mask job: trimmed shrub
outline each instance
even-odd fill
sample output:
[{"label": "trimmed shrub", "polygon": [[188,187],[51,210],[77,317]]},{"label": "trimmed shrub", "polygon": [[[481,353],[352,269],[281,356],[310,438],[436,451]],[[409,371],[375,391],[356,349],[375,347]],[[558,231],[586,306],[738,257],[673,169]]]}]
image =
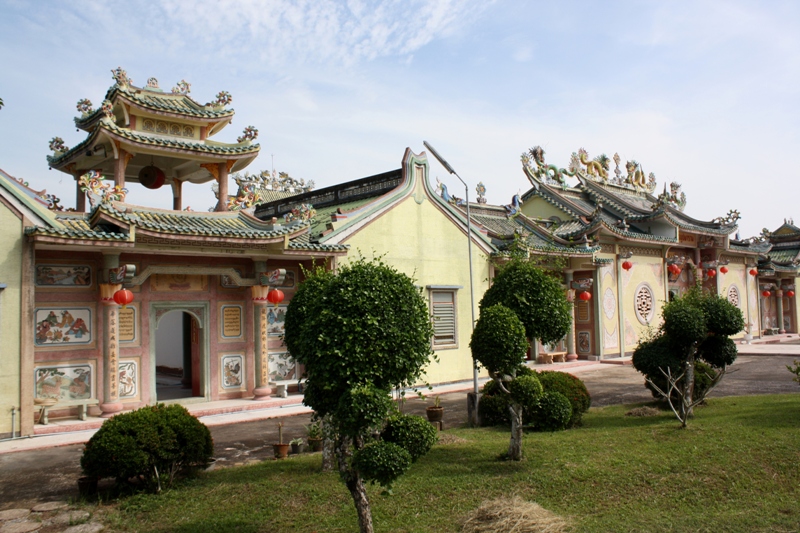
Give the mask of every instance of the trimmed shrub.
[{"label": "trimmed shrub", "polygon": [[396,414],[389,418],[381,436],[384,441],[395,443],[408,451],[413,462],[429,452],[438,439],[438,435],[435,427],[421,416],[401,414]]},{"label": "trimmed shrub", "polygon": [[377,441],[368,444],[354,453],[351,466],[361,473],[364,479],[373,483],[378,483],[387,490],[391,490],[392,483],[409,469],[412,463],[412,458],[409,452],[397,444],[384,441]]},{"label": "trimmed shrub", "polygon": [[528,410],[531,406],[535,405],[538,399],[543,393],[542,385],[537,377],[532,375],[516,377],[509,385],[509,391],[511,395],[511,399],[515,402],[523,406],[523,413]]},{"label": "trimmed shrub", "polygon": [[373,428],[379,429],[393,405],[389,391],[379,389],[369,382],[368,384],[356,385],[346,391],[340,396],[335,414],[338,421],[340,431],[348,435],[355,435],[366,433]]},{"label": "trimmed shrub", "polygon": [[738,355],[738,351],[734,341],[728,337],[713,335],[708,337],[698,346],[697,355],[713,367],[721,368],[733,363]]},{"label": "trimmed shrub", "polygon": [[544,392],[537,402],[536,407],[532,413],[533,421],[535,428],[539,431],[557,431],[566,429],[572,416],[572,408],[568,399],[564,395],[559,392]]},{"label": "trimmed shrub", "polygon": [[476,323],[470,344],[471,352],[475,360],[490,371],[498,375],[510,374],[520,366],[528,347],[528,343],[525,332],[525,327],[515,313],[507,307],[499,303],[490,307],[482,308],[480,316]]},{"label": "trimmed shrub", "polygon": [[163,481],[170,485],[175,474],[188,467],[207,465],[213,453],[213,442],[208,428],[182,406],[158,404],[115,416],[104,423],[86,445],[81,460],[81,468],[86,476],[101,478],[113,477],[120,481],[136,478],[144,480],[147,486],[160,490]]},{"label": "trimmed shrub", "polygon": [[726,336],[735,335],[744,329],[744,318],[741,310],[730,302],[725,298],[713,295],[706,295],[702,301],[702,308],[705,313],[708,330],[717,335]]},{"label": "trimmed shrub", "polygon": [[542,371],[537,374],[539,379],[545,392],[559,392],[565,396],[570,402],[572,409],[572,416],[569,422],[569,427],[573,427],[580,424],[582,416],[591,406],[591,398],[585,385],[580,379],[573,375],[561,372],[551,371]]},{"label": "trimmed shrub", "polygon": [[484,394],[480,399],[478,409],[482,426],[509,426],[510,422],[508,409],[510,402],[508,395],[503,393],[498,390],[496,394],[488,395]]}]

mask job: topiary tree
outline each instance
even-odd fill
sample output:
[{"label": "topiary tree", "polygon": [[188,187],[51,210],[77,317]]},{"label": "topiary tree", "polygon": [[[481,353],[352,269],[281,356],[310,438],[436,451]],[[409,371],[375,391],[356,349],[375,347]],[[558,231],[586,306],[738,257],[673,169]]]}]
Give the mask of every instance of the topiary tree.
[{"label": "topiary tree", "polygon": [[493,281],[492,285],[485,293],[479,305],[481,313],[484,309],[500,303],[513,311],[524,325],[526,336],[532,341],[537,339],[546,344],[558,341],[567,334],[572,320],[571,311],[571,304],[566,298],[564,289],[556,277],[529,262],[519,261],[512,261],[500,271]]},{"label": "topiary tree", "polygon": [[326,419],[327,426],[335,436],[335,451],[341,478],[351,493],[358,516],[361,532],[373,532],[371,512],[364,481],[377,482],[387,489],[405,471],[426,446],[430,436],[411,424],[406,424],[403,438],[394,442],[378,437],[392,411],[390,389],[415,382],[432,355],[431,342],[433,331],[426,303],[412,279],[379,260],[368,261],[362,258],[340,268],[336,275],[317,270],[310,273],[287,308],[285,340],[296,360],[306,366],[304,403]]},{"label": "topiary tree", "polygon": [[541,385],[535,377],[531,375],[517,377],[517,373],[526,353],[528,344],[523,324],[512,310],[501,304],[498,304],[482,309],[474,330],[470,345],[473,358],[487,369],[496,386],[511,399],[508,405],[509,418],[511,422],[511,435],[508,453],[508,457],[513,460],[522,460],[522,441],[524,404],[530,404],[542,392]]},{"label": "topiary tree", "polygon": [[81,460],[81,467],[86,476],[100,478],[113,477],[120,483],[135,477],[143,481],[145,487],[151,487],[159,493],[163,485],[169,486],[178,472],[191,466],[208,464],[213,452],[213,442],[208,428],[182,406],[158,404],[115,416],[107,420],[86,444]]},{"label": "topiary tree", "polygon": [[588,410],[591,405],[591,398],[585,384],[578,378],[574,375],[562,372],[552,371],[541,371],[536,374],[539,379],[545,392],[558,392],[562,394],[567,398],[571,405],[572,414],[567,427],[572,427],[580,425],[582,416]]},{"label": "topiary tree", "polygon": [[685,295],[666,304],[662,311],[664,321],[654,337],[642,340],[634,351],[632,362],[635,368],[645,375],[647,387],[666,400],[684,428],[693,410],[721,380],[727,371],[727,366],[733,363],[737,356],[736,345],[730,337],[744,328],[744,319],[740,310],[724,298],[694,288]]}]

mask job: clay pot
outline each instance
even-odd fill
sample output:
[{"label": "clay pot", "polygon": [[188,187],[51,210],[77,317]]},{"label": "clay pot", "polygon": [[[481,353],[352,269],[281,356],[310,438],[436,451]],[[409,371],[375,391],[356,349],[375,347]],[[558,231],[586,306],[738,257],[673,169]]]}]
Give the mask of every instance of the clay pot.
[{"label": "clay pot", "polygon": [[438,422],[442,421],[444,408],[442,407],[426,407],[426,414],[429,422]]},{"label": "clay pot", "polygon": [[274,453],[275,459],[285,459],[288,455],[290,444],[273,444]]}]

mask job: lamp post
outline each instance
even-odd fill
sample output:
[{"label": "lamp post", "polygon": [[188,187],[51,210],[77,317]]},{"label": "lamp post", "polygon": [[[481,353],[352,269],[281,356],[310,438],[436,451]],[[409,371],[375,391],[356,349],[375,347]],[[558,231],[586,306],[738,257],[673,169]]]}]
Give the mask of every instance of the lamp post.
[{"label": "lamp post", "polygon": [[[475,322],[474,293],[473,274],[471,246],[471,223],[469,197],[468,186],[464,181],[448,163],[427,141],[423,141],[424,145],[431,153],[450,174],[455,175],[464,186],[465,190],[466,213],[467,219],[468,254],[470,287],[471,319],[472,329],[474,332]],[[478,374],[477,365],[473,364],[473,391],[475,395],[474,416],[477,421],[478,385]]]}]

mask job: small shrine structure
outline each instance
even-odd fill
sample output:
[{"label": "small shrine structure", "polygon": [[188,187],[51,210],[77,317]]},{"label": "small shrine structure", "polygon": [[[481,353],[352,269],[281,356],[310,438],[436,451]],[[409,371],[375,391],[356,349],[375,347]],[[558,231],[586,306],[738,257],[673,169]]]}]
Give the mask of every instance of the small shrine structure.
[{"label": "small shrine structure", "polygon": [[219,189],[221,198],[216,207],[217,212],[228,210],[228,173],[244,169],[257,157],[261,146],[252,142],[258,137],[258,130],[252,126],[247,126],[235,145],[210,139],[231,122],[235,111],[228,107],[233,99],[227,91],[220,91],[212,102],[202,104],[190,97],[191,85],[183,79],[170,91],[161,90],[157,79],[150,77],[145,87],[135,87],[125,71],[119,68],[112,70],[114,85],[109,88],[101,105],[96,110],[89,99],[79,99],[77,106],[80,116],[75,118],[75,126],[88,133],[86,139],[70,149],[59,136],[50,141],[51,155],[46,158],[50,167],[71,175],[76,181],[76,211],[86,212],[85,184],[80,184],[81,177],[92,171],[112,180],[118,192],[124,192],[126,182],[136,182],[153,191],[165,186],[171,188],[174,210],[182,210],[182,188],[185,183],[202,184],[213,180]]}]

